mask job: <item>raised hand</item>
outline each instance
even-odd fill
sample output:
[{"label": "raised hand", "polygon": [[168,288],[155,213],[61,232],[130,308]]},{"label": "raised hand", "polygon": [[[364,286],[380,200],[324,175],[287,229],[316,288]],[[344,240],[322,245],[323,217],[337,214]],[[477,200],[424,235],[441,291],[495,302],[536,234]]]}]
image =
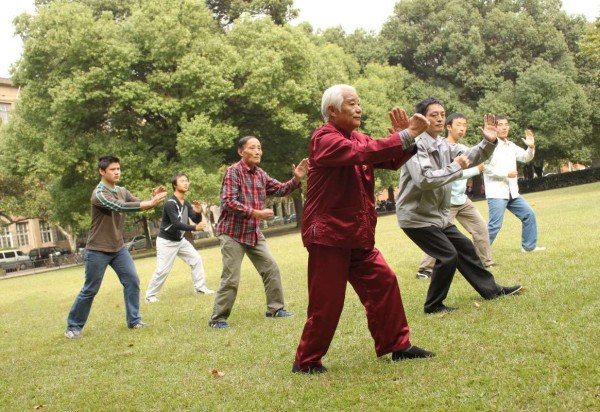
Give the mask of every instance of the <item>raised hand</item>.
[{"label": "raised hand", "polygon": [[195,200],[191,202],[192,208],[194,212],[199,214],[202,213],[202,206],[200,202],[201,201]]},{"label": "raised hand", "polygon": [[164,186],[158,186],[160,187],[153,188],[151,193],[152,197],[153,197],[158,194],[164,192],[166,192],[166,190]]},{"label": "raised hand", "polygon": [[419,113],[415,113],[409,120],[409,125],[407,130],[412,138],[415,138],[421,134],[426,131],[430,124],[429,120]]},{"label": "raised hand", "polygon": [[489,113],[484,116],[484,128],[479,128],[484,136],[489,142],[494,143],[497,139],[498,134],[496,124],[495,115]]},{"label": "raised hand", "polygon": [[405,110],[398,107],[394,107],[388,114],[391,122],[391,126],[388,130],[390,134],[395,132],[399,132],[409,127],[409,119],[407,114]]},{"label": "raised hand", "polygon": [[308,158],[304,158],[296,167],[293,163],[292,168],[292,169],[294,177],[297,181],[300,181],[306,174],[308,169],[309,161],[308,163]]},{"label": "raised hand", "polygon": [[535,146],[534,134],[533,134],[532,130],[528,129],[526,129],[525,134],[526,138],[521,140],[530,148],[534,148]]},{"label": "raised hand", "polygon": [[163,191],[157,191],[157,193],[152,196],[152,204],[155,206],[159,204],[163,201],[164,201],[167,196],[167,194],[166,189],[165,191],[163,187]]}]

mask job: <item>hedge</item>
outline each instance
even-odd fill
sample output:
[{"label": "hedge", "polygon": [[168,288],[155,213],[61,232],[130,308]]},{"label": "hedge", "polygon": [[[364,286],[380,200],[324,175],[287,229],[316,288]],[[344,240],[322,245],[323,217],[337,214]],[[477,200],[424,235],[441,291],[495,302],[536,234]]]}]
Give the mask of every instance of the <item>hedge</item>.
[{"label": "hedge", "polygon": [[519,179],[519,189],[520,193],[527,193],[573,186],[583,184],[592,183],[600,181],[600,168],[588,168],[583,170],[575,171],[541,177],[527,180],[523,179]]}]

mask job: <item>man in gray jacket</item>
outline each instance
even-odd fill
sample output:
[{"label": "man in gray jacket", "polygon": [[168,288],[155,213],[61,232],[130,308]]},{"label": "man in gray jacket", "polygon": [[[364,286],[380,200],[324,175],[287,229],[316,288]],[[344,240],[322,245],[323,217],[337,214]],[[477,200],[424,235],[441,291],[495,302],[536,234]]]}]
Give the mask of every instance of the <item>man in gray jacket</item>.
[{"label": "man in gray jacket", "polygon": [[416,105],[416,113],[422,114],[431,122],[426,132],[416,138],[417,153],[402,167],[400,179],[400,194],[396,203],[397,218],[400,226],[410,239],[426,253],[436,259],[424,308],[425,313],[448,312],[455,310],[442,304],[447,296],[456,268],[484,299],[492,299],[505,295],[512,295],[522,290],[521,286],[504,287],[497,284],[493,276],[483,265],[472,242],[457,229],[449,220],[449,210],[451,195],[451,187],[450,183],[461,178],[465,169],[472,164],[479,164],[493,153],[497,136],[494,116],[489,114],[484,117],[484,128],[480,128],[485,138],[476,146],[469,148],[461,144],[451,145],[439,136],[445,126],[445,112],[442,102],[437,99],[430,97]]}]

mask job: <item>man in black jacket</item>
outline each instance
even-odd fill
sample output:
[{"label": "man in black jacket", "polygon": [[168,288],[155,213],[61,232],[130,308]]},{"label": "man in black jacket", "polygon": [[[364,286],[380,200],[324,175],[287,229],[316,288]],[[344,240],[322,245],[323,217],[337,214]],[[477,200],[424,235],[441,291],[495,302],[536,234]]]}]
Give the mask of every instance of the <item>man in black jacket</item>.
[{"label": "man in black jacket", "polygon": [[[165,202],[159,235],[156,242],[157,252],[157,265],[146,292],[146,302],[151,303],[158,302],[157,294],[161,289],[172,268],[176,255],[185,261],[191,268],[195,293],[211,294],[215,292],[207,288],[205,282],[205,277],[202,260],[199,254],[192,244],[184,238],[185,232],[205,229],[205,223],[201,221],[201,205],[196,202],[192,204],[184,198],[189,188],[189,181],[187,175],[183,173],[175,173],[171,180],[174,194]],[[190,218],[197,225],[191,225],[187,222]]]}]

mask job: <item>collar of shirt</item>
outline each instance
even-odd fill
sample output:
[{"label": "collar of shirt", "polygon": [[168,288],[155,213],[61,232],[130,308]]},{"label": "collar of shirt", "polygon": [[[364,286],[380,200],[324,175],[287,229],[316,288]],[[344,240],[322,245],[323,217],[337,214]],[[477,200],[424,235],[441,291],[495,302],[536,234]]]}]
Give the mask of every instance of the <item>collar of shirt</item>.
[{"label": "collar of shirt", "polygon": [[118,191],[119,186],[116,186],[116,184],[114,188],[112,188],[108,187],[108,186],[101,181],[100,180],[99,185],[113,193],[117,193]]},{"label": "collar of shirt", "polygon": [[249,173],[256,173],[257,170],[257,166],[251,167],[242,160],[241,159],[239,163],[244,170]]},{"label": "collar of shirt", "polygon": [[426,146],[428,150],[428,152],[437,151],[438,147],[442,140],[438,135],[438,137],[434,137],[427,133],[428,132],[423,132],[420,136],[420,137],[426,144]]},{"label": "collar of shirt", "polygon": [[508,146],[510,143],[511,142],[507,139],[501,140],[503,139],[498,138],[496,141],[497,146]]}]

